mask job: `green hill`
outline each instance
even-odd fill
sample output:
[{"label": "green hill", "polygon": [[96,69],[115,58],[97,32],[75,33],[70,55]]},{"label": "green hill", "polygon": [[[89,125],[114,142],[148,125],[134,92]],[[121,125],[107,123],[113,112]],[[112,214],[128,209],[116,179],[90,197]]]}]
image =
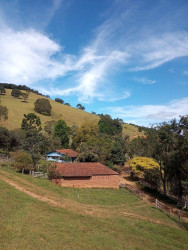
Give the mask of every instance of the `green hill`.
[{"label": "green hill", "polygon": [[[8,120],[6,121],[2,121],[1,120],[0,125],[8,128],[9,129],[15,129],[20,128],[24,113],[25,114],[32,113],[36,113],[40,118],[43,127],[46,121],[64,119],[69,126],[77,125],[80,126],[83,122],[89,120],[98,122],[99,118],[98,116],[89,113],[73,107],[70,107],[54,101],[45,97],[38,95],[34,93],[30,92],[29,97],[26,103],[21,99],[16,98],[11,96],[11,91],[13,90],[7,89],[6,91],[6,95],[2,95],[1,98],[2,105],[3,105],[7,106],[8,110]],[[50,116],[46,116],[39,114],[34,111],[34,102],[39,98],[45,98],[49,100],[52,107],[52,115]]]},{"label": "green hill", "polygon": [[[23,99],[16,98],[11,96],[11,89],[6,89],[6,95],[1,95],[0,98],[2,105],[7,106],[8,110],[8,120],[4,121],[0,121],[0,126],[3,126],[9,129],[16,129],[20,128],[24,113],[25,114],[32,113],[36,113],[41,119],[42,126],[43,128],[46,121],[64,119],[69,126],[75,125],[80,126],[83,122],[88,121],[99,122],[99,116],[89,113],[80,109],[64,105],[55,101],[34,93],[30,92],[27,102],[23,102]],[[34,102],[39,98],[45,98],[49,100],[52,107],[52,116],[46,116],[39,114],[34,111]],[[123,134],[126,134],[133,138],[144,135],[144,132],[139,132],[138,127],[128,124],[123,124]]]},{"label": "green hill", "polygon": [[63,188],[56,185],[45,179],[37,179],[30,176],[19,174],[9,170],[0,167],[0,184],[1,188],[0,203],[0,249],[104,249],[187,249],[188,243],[187,232],[179,226],[175,217],[169,218],[169,215],[161,210],[151,206],[146,202],[142,200],[132,193],[125,189],[114,190],[110,189],[89,189]]}]

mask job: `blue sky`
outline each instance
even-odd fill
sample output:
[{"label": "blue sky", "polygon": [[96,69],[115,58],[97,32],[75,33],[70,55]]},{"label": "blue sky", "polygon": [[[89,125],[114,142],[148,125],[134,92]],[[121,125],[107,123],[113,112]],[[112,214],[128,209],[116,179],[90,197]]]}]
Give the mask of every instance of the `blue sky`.
[{"label": "blue sky", "polygon": [[79,103],[85,106],[88,112],[94,111],[98,113],[108,113],[114,118],[120,118],[129,123],[148,126],[151,124],[169,120],[173,118],[188,114],[188,0],[158,0],[154,1],[148,0],[71,0],[0,0],[0,82],[5,82],[19,84],[24,84],[54,98],[61,98],[75,107]]}]

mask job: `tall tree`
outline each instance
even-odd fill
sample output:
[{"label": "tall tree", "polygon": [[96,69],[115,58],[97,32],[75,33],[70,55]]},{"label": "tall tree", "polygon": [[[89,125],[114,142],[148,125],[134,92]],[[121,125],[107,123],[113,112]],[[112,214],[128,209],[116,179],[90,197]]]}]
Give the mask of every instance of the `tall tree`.
[{"label": "tall tree", "polygon": [[122,126],[118,119],[112,119],[110,115],[100,115],[100,120],[98,124],[99,126],[99,132],[102,133],[113,136],[116,135],[118,135],[122,133]]},{"label": "tall tree", "polygon": [[63,147],[68,148],[69,146],[69,140],[70,128],[69,128],[64,120],[58,120],[55,126],[54,131],[54,137],[60,138],[61,143]]},{"label": "tall tree", "polygon": [[42,129],[41,124],[40,117],[39,117],[33,113],[28,113],[30,114],[25,115],[27,114],[24,114],[24,117],[22,121],[21,128],[24,130],[29,131],[27,130],[32,130],[41,131]]}]

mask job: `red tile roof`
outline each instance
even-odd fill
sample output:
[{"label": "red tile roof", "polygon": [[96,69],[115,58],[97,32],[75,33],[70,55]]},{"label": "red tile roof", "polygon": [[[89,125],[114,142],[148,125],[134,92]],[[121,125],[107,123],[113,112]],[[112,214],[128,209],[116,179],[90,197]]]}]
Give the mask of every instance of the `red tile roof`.
[{"label": "red tile roof", "polygon": [[77,157],[78,155],[78,153],[77,152],[70,149],[58,149],[54,151],[67,155],[71,157]]},{"label": "red tile roof", "polygon": [[55,165],[57,166],[56,171],[63,177],[78,177],[85,176],[104,175],[118,175],[118,173],[114,171],[109,168],[98,162],[93,163],[87,162],[83,162],[85,163],[56,163]]}]

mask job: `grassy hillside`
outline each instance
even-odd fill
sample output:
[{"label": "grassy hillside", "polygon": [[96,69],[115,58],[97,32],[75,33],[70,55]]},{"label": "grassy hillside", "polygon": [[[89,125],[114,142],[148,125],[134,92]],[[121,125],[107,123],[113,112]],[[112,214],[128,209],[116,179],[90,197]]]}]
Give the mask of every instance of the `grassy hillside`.
[{"label": "grassy hillside", "polygon": [[1,99],[2,105],[3,105],[7,106],[9,113],[8,112],[8,117],[9,117],[7,121],[1,121],[0,124],[1,126],[5,126],[9,129],[15,129],[20,128],[20,127],[23,117],[24,114],[32,113],[36,113],[40,118],[43,126],[46,121],[64,119],[69,126],[76,125],[80,126],[84,121],[88,120],[97,122],[99,119],[99,117],[78,109],[64,105],[61,104],[50,99],[49,100],[51,104],[52,108],[52,115],[50,116],[46,116],[39,114],[34,111],[34,102],[39,98],[46,98],[31,92],[27,101],[27,103],[23,102],[23,99],[19,99],[11,96],[11,92],[12,90],[7,89],[6,91],[6,95],[2,96],[1,95]]},{"label": "grassy hillside", "polygon": [[[175,220],[169,218],[167,214],[158,209],[152,207],[125,189],[116,190],[106,189],[82,189],[62,188],[53,184],[47,180],[39,179],[35,179],[29,176],[19,174],[0,168],[0,184],[1,188],[0,203],[1,210],[0,215],[0,248],[3,249],[187,249],[188,243],[187,232],[180,228]],[[20,186],[20,190],[15,189],[10,183]],[[32,194],[39,198],[32,198]],[[41,198],[45,198],[44,202]]]},{"label": "grassy hillside", "polygon": [[[47,99],[50,101],[52,108],[52,116],[46,116],[39,114],[34,111],[34,102],[39,98],[46,98],[31,92],[27,101],[27,103],[23,102],[23,99],[19,99],[11,96],[11,89],[6,89],[6,95],[0,96],[0,99],[3,105],[7,106],[9,112],[7,117],[9,117],[7,121],[0,121],[0,125],[8,128],[9,129],[15,129],[20,128],[24,113],[25,114],[31,113],[36,113],[40,118],[43,126],[46,121],[64,119],[69,126],[75,125],[80,126],[83,122],[87,120],[97,122],[99,121],[99,117],[95,115],[89,113],[85,111],[80,110],[76,108],[67,106],[54,101],[55,100]],[[123,124],[123,133],[129,135],[132,139],[139,135],[141,136],[145,133],[139,132],[137,127],[132,125],[127,124]]]}]

